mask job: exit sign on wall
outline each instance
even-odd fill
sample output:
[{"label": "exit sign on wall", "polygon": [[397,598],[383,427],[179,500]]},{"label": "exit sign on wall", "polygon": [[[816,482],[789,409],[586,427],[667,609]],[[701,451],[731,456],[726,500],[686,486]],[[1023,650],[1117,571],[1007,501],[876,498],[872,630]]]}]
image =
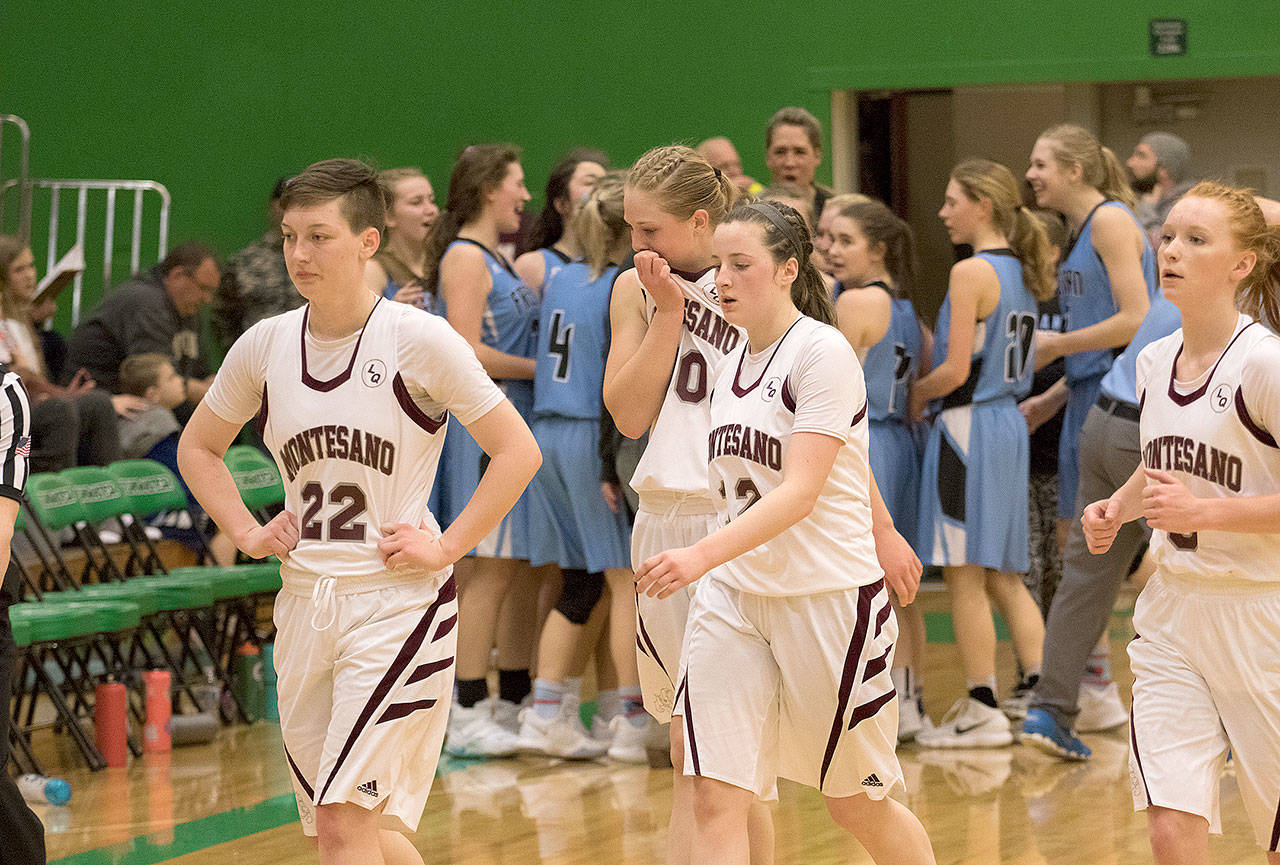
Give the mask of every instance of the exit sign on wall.
[{"label": "exit sign on wall", "polygon": [[1149,23],[1149,47],[1151,55],[1156,57],[1185,55],[1187,51],[1187,22],[1183,19],[1151,19]]}]

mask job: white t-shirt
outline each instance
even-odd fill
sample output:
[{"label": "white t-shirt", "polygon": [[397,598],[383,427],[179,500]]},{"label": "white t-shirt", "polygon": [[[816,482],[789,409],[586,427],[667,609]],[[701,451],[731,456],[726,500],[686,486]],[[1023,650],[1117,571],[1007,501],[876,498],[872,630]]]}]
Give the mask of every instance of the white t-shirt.
[{"label": "white t-shirt", "polygon": [[336,576],[344,587],[356,582],[394,583],[423,577],[406,569],[387,572],[377,547],[381,524],[404,522],[417,525],[424,520],[438,531],[427,505],[445,435],[447,410],[466,426],[501,403],[503,395],[481,367],[468,343],[442,319],[407,305],[379,300],[362,330],[339,340],[320,340],[306,331],[309,305],[259,322],[234,343],[204,400],[211,410],[229,423],[243,424],[258,413],[264,439],[284,477],[287,509],[298,515],[302,538],[281,571],[286,585],[309,591],[317,576]]},{"label": "white t-shirt", "polygon": [[762,545],[726,563],[714,572],[715,578],[746,592],[775,596],[796,595],[848,589],[873,583],[884,576],[875,555],[869,487],[867,398],[864,378],[854,351],[839,330],[802,315],[778,341],[757,354],[749,353],[746,341],[719,366],[710,403],[711,429],[708,436],[711,487],[718,497],[721,525],[726,524],[783,482],[794,432],[815,432],[837,438],[843,443],[810,515]]},{"label": "white t-shirt", "polygon": [[[1182,330],[1149,344],[1137,358],[1137,379],[1141,408],[1140,429],[1144,466],[1173,473],[1198,499],[1258,496],[1280,493],[1280,450],[1275,439],[1280,432],[1280,338],[1250,317],[1240,314],[1234,337],[1213,367],[1193,382],[1174,381],[1175,363],[1183,348]],[[1184,535],[1154,531],[1151,546],[1157,568],[1174,575],[1254,582],[1280,582],[1280,533],[1262,534],[1210,531]]]}]

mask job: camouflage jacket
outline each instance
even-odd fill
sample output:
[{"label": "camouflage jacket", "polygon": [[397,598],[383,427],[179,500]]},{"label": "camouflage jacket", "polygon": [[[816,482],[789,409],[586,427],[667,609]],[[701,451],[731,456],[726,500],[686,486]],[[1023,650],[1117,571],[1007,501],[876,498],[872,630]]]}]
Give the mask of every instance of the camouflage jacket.
[{"label": "camouflage jacket", "polygon": [[212,316],[214,328],[224,348],[228,348],[245,330],[261,320],[301,306],[304,300],[294,287],[287,272],[279,234],[270,232],[236,253],[227,263],[218,289],[214,294]]}]

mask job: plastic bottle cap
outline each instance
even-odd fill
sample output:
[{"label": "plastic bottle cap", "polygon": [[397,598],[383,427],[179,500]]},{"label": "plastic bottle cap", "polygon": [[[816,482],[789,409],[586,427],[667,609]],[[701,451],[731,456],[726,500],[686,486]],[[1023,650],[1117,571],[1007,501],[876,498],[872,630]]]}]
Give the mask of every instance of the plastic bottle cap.
[{"label": "plastic bottle cap", "polygon": [[71,797],[71,788],[67,781],[57,778],[47,780],[44,790],[45,796],[52,805],[59,806],[66,805],[69,801]]}]

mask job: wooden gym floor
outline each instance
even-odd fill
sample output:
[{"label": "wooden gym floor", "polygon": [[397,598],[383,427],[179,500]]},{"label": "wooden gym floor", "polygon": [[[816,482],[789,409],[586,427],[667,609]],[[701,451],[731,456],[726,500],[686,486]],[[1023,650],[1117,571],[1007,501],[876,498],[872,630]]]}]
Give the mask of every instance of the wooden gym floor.
[{"label": "wooden gym floor", "polygon": [[[314,851],[301,835],[275,724],[224,728],[216,742],[134,762],[129,768],[92,773],[78,767],[72,750],[49,734],[36,742],[47,771],[70,781],[74,796],[68,807],[37,809],[47,828],[49,861],[58,865],[146,865],[167,861],[181,865],[286,865],[317,862]],[[928,828],[940,865],[1127,865],[1151,862],[1143,815],[1131,811],[1125,730],[1084,737],[1095,753],[1089,764],[1064,764],[1021,746],[989,751],[927,751],[908,745],[899,752],[910,788],[906,800]],[[646,865],[663,862],[671,772],[605,763],[568,763],[532,758],[471,763],[444,759],[414,842],[428,864]],[[775,813],[778,865],[871,862],[857,843],[833,826],[816,791],[782,781]],[[1213,861],[1224,865],[1260,865],[1266,860],[1253,841],[1233,776],[1222,782],[1224,836],[1211,840]],[[962,677],[954,644],[930,642],[925,700],[936,721],[961,691]],[[1130,681],[1124,646],[1132,632],[1126,614],[1118,612],[1111,629],[1115,675],[1127,700]],[[943,591],[927,591],[920,600],[931,620],[931,637],[947,603]],[[1000,643],[1001,687],[1008,687],[1013,663],[1009,643]],[[1132,608],[1130,596],[1117,609]]]}]

